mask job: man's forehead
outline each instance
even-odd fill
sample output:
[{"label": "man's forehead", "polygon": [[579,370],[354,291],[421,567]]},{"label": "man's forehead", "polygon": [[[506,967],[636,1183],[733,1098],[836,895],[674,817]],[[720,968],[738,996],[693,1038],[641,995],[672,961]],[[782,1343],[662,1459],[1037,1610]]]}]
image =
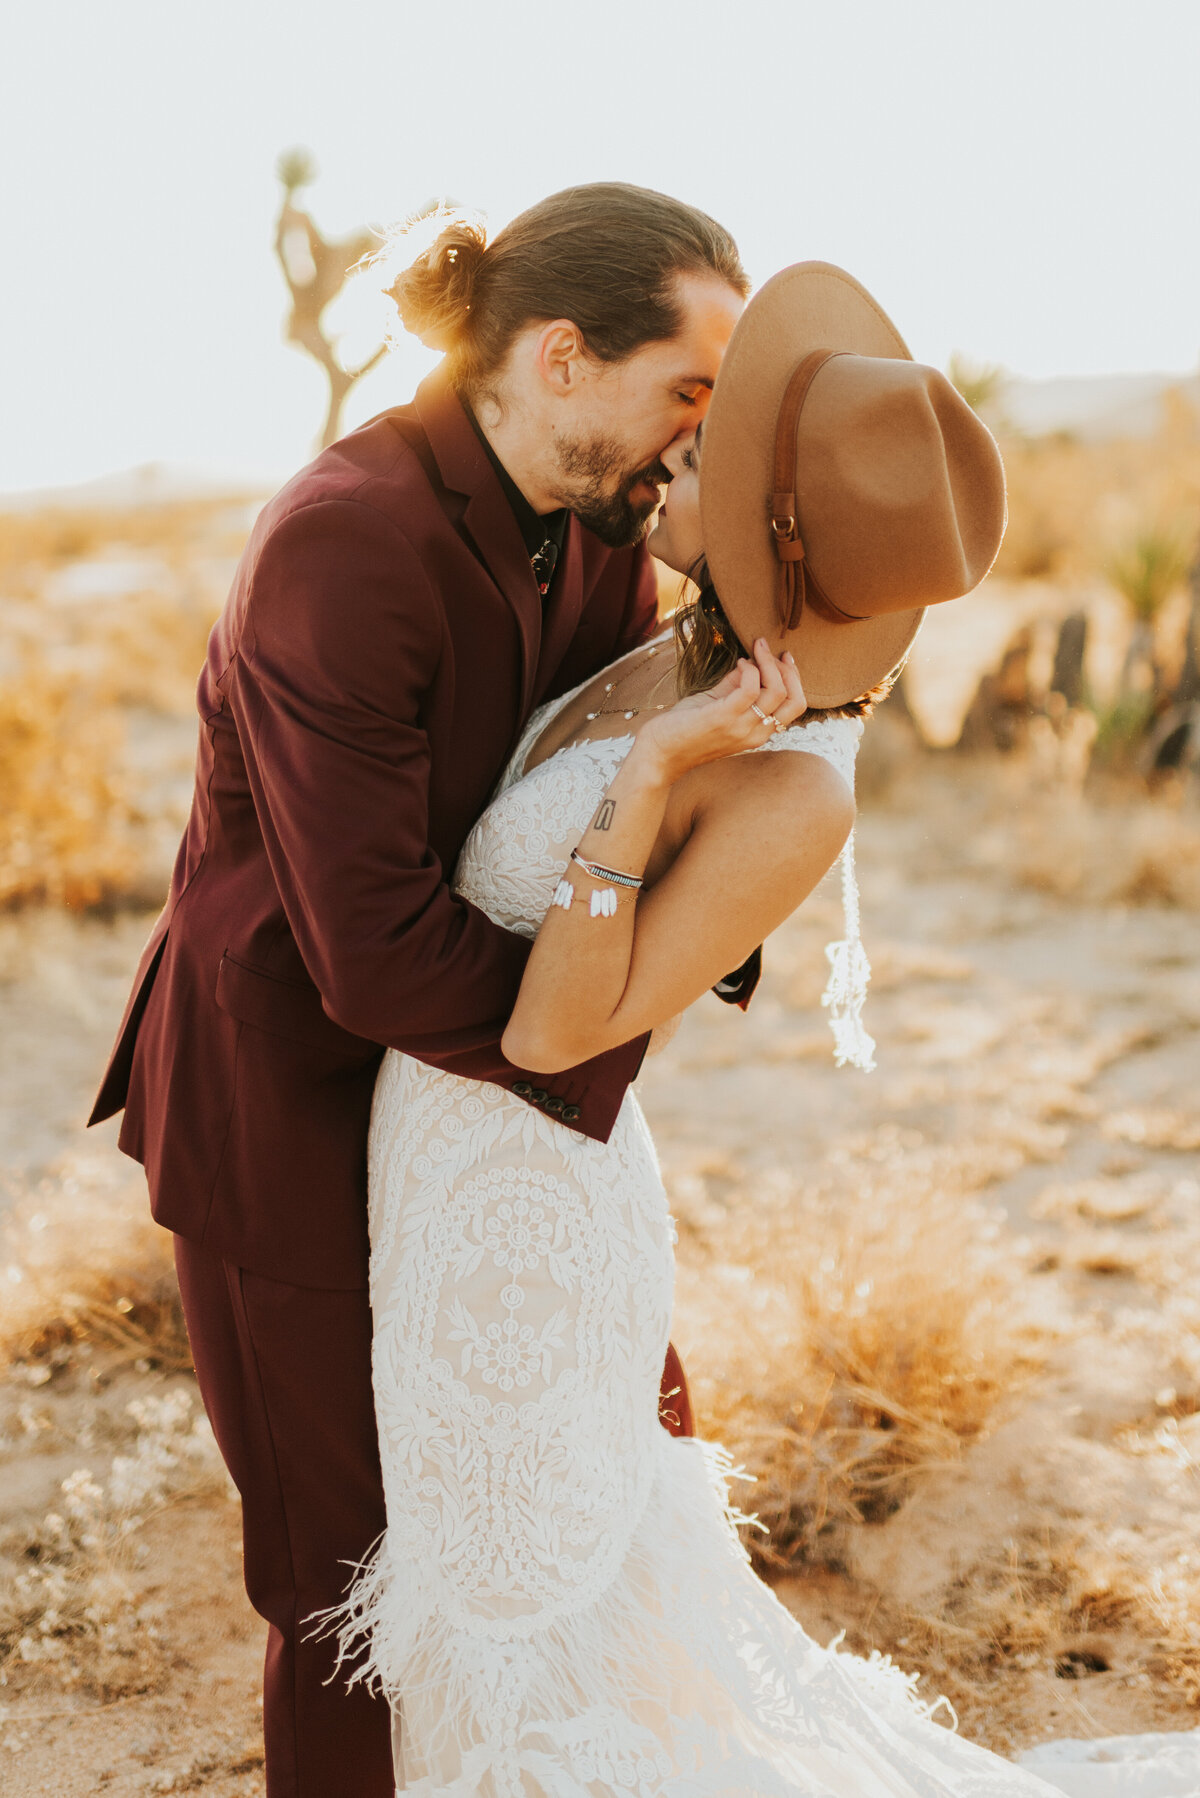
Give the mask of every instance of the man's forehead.
[{"label": "man's forehead", "polygon": [[692,276],[681,280],[679,297],[683,300],[680,332],[674,342],[681,366],[678,371],[680,381],[704,382],[711,387],[714,370],[712,363],[714,356],[718,362],[745,306],[744,298],[725,282],[718,279]]}]

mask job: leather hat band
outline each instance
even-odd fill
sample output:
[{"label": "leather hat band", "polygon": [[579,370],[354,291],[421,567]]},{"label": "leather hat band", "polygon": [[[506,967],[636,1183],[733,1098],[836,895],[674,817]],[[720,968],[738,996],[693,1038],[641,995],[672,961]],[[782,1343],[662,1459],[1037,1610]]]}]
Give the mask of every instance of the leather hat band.
[{"label": "leather hat band", "polygon": [[797,629],[806,605],[830,622],[862,622],[840,608],[824,592],[808,562],[798,526],[798,512],[795,487],[796,435],[801,412],[816,373],[835,355],[847,353],[817,348],[804,357],[791,376],[781,401],[775,438],[773,490],[769,525],[778,564],[777,609],[781,628],[786,631]]}]

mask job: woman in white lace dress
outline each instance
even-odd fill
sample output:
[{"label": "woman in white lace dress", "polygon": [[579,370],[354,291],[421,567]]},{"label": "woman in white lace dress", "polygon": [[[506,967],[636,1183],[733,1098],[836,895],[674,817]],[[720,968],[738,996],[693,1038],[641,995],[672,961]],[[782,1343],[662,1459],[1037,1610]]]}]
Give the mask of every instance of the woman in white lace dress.
[{"label": "woman in white lace dress", "polygon": [[[522,1097],[388,1053],[379,1078],[370,1144],[375,1384],[389,1527],[341,1618],[346,1641],[367,1637],[370,1667],[395,1705],[397,1785],[424,1798],[783,1798],[1023,1798],[1050,1788],[931,1721],[896,1672],[816,1647],[752,1572],[726,1508],[720,1451],[661,1429],[657,1395],[672,1306],[672,1221],[638,1100],[627,1095],[608,1143],[595,1142]],[[683,625],[536,715],[457,868],[458,892],[511,929],[537,938],[505,1047],[522,1066],[554,1072],[666,1022],[748,955],[830,868],[851,829],[853,760],[863,723],[840,708],[883,679],[914,630],[913,566],[932,600],[963,592],[985,571],[1003,528],[1003,484],[992,441],[935,371],[916,368],[876,307],[846,276],[811,265],[769,284],[738,325],[705,428],[703,489],[695,443],[679,443],[667,458],[675,477],[653,548],[680,568],[692,568],[702,544],[717,583]],[[809,406],[823,430],[830,410],[846,454],[834,500],[792,501],[789,537],[763,520],[781,395],[787,455],[801,472]],[[794,604],[796,559],[771,547],[798,541],[797,510],[814,558],[823,532],[821,580],[858,619],[835,654],[825,618],[811,643],[812,598]],[[721,461],[755,455],[761,449],[749,524],[765,538],[770,562],[740,547]],[[848,408],[826,371],[789,411],[792,374],[815,344],[839,350],[856,387]],[[870,585],[882,538],[898,519],[916,540],[899,554],[899,607],[876,607]],[[858,478],[854,517],[865,577],[848,574],[837,497]],[[838,993],[843,1055],[862,1055],[852,991]],[[970,547],[949,578],[936,562],[952,531]],[[761,343],[772,344],[779,371],[764,384]]]}]

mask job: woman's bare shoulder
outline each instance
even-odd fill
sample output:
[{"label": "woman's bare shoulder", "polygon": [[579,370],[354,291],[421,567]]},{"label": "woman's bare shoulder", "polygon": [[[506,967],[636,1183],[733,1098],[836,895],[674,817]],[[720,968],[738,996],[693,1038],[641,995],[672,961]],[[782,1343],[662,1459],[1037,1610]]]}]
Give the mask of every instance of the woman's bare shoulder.
[{"label": "woman's bare shoulder", "polygon": [[829,848],[831,860],[855,822],[855,804],[852,790],[844,776],[826,759],[814,753],[750,753],[722,759],[691,770],[673,788],[650,873],[657,877],[693,837],[701,834],[726,861],[743,853],[753,854],[761,867],[765,857],[788,863],[798,854]]},{"label": "woman's bare shoulder", "polygon": [[853,788],[830,760],[799,742],[783,753],[766,754],[753,751],[715,761],[690,771],[675,787],[680,798],[693,807],[762,811],[801,806],[809,817],[828,814],[834,819],[854,815]]}]

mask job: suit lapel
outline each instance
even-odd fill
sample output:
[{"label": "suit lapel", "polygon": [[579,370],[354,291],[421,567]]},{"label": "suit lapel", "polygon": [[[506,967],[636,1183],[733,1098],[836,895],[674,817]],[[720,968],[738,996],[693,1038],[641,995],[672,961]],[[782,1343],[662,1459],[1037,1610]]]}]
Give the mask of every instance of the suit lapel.
[{"label": "suit lapel", "polygon": [[445,376],[438,370],[419,385],[415,400],[416,409],[445,485],[468,499],[461,521],[516,617],[522,648],[521,721],[529,714],[536,688],[543,633],[542,604],[520,529],[481,444]]}]

